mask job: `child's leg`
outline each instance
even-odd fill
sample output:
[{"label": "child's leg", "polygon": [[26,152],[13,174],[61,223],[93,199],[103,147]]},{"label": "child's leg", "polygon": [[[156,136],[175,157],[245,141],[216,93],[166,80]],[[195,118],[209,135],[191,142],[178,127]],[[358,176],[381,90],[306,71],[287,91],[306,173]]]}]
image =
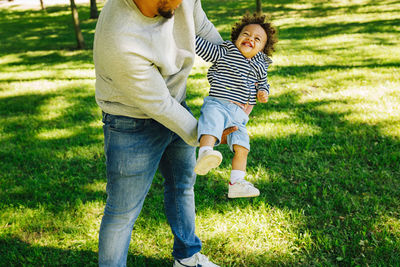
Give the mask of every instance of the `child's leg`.
[{"label": "child's leg", "polygon": [[233,145],[234,155],[232,162],[232,169],[230,179],[229,189],[228,196],[229,198],[248,197],[254,197],[260,194],[259,190],[256,188],[249,182],[244,179],[246,172],[247,158],[249,150],[243,146],[237,145]]},{"label": "child's leg", "polygon": [[213,150],[214,145],[217,140],[218,139],[214,136],[210,135],[202,135],[200,139],[200,145],[198,157],[195,168],[194,170],[196,174],[203,175],[207,174],[210,170],[219,166],[222,161],[222,154],[218,151]]},{"label": "child's leg", "polygon": [[200,147],[201,147],[205,146],[214,147],[215,143],[217,140],[218,139],[214,136],[205,134],[201,136],[200,141]]},{"label": "child's leg", "polygon": [[247,162],[247,158],[249,151],[248,149],[242,146],[238,145],[233,145],[234,155],[233,159],[232,160],[232,169],[235,170],[240,170],[245,172],[246,170]]},{"label": "child's leg", "polygon": [[249,152],[247,149],[242,146],[238,145],[233,145],[234,155],[232,161],[232,167],[230,179],[230,183],[233,184],[240,180],[243,180],[245,176],[246,170],[248,152]]}]

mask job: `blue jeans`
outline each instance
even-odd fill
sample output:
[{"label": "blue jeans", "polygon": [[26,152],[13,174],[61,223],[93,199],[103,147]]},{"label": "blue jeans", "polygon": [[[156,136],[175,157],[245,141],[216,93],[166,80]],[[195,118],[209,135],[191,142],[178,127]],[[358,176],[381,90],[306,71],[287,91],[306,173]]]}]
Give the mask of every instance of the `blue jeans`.
[{"label": "blue jeans", "polygon": [[216,145],[219,145],[223,130],[232,126],[238,126],[238,130],[232,133],[227,136],[227,143],[233,152],[233,145],[240,145],[250,151],[250,142],[246,127],[246,125],[249,119],[248,115],[237,105],[227,100],[217,98],[212,96],[208,96],[204,99],[204,103],[201,109],[201,113],[198,124],[198,136],[199,140],[202,135],[211,135],[217,138]]},{"label": "blue jeans", "polygon": [[164,205],[167,218],[174,236],[173,257],[179,259],[190,257],[201,250],[201,242],[195,234],[195,213],[194,192],[193,188],[196,177],[194,173],[195,159],[195,148],[188,145],[176,134],[152,119],[138,119],[104,113],[103,117],[107,174],[107,200],[101,224],[99,236],[99,266],[126,266],[127,257],[133,226],[142,208],[144,200],[148,192],[158,167],[164,179]]}]

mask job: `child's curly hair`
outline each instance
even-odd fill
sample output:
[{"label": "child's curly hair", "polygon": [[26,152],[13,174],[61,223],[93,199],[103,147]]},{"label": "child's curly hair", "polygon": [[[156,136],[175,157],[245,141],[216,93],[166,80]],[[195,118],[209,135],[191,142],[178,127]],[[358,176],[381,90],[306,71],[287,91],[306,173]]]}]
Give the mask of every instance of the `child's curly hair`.
[{"label": "child's curly hair", "polygon": [[278,40],[276,34],[276,30],[271,24],[271,23],[266,21],[266,15],[254,13],[253,15],[246,13],[239,22],[238,22],[232,27],[231,38],[231,42],[235,43],[240,33],[245,26],[252,24],[257,24],[261,26],[265,31],[267,35],[267,41],[263,50],[266,55],[271,56],[273,51],[275,51],[274,45]]}]

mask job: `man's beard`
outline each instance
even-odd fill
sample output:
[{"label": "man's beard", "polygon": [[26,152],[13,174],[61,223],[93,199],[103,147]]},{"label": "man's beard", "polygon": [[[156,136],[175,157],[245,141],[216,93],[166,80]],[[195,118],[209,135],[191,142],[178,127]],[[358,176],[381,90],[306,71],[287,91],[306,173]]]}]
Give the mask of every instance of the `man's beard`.
[{"label": "man's beard", "polygon": [[166,0],[161,0],[158,4],[158,10],[157,10],[159,15],[161,15],[163,17],[168,19],[173,17],[174,13],[174,10],[165,10],[165,6],[167,2]]},{"label": "man's beard", "polygon": [[163,10],[160,8],[158,8],[158,14],[165,18],[169,19],[173,17],[174,14],[174,10]]}]

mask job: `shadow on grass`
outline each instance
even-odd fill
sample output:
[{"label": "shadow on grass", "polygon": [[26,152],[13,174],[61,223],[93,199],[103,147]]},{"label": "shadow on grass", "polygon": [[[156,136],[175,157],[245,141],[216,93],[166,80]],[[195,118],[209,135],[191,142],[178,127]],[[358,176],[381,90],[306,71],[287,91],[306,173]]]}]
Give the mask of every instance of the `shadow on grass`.
[{"label": "shadow on grass", "polygon": [[[76,43],[69,6],[62,6],[48,7],[46,12],[39,10],[25,10],[21,11],[0,9],[0,36],[2,36],[2,51],[13,53],[29,51],[50,50],[72,50],[76,48]],[[331,23],[323,25],[309,26],[303,26],[295,25],[279,29],[279,39],[302,39],[310,37],[325,37],[342,33],[345,29],[346,33],[363,33],[386,32],[397,33],[396,26],[400,23],[399,19],[382,19],[360,23]],[[212,0],[203,0],[202,4],[210,20],[221,28],[221,34],[224,39],[229,39],[231,26],[247,11],[255,12],[255,1],[240,1],[226,0],[218,3]],[[283,1],[269,1],[263,4],[264,12],[270,14],[281,12],[307,13],[311,17],[324,17],[335,12],[342,14],[350,14],[357,11],[361,8],[383,5],[384,3],[377,4],[372,1],[362,5],[357,4],[344,7],[327,7],[323,5],[300,9],[297,9],[287,6],[297,2],[290,0]],[[88,5],[78,5],[82,31],[88,49],[92,49],[94,31],[96,20],[89,19],[90,10]]]},{"label": "shadow on grass", "polygon": [[[281,209],[303,210],[308,222],[300,231],[310,231],[317,245],[313,251],[306,251],[310,257],[324,257],[334,263],[336,255],[342,255],[345,248],[344,263],[350,264],[355,255],[366,254],[365,258],[358,259],[357,263],[365,263],[372,258],[377,262],[380,257],[392,261],[398,260],[399,246],[397,237],[382,231],[377,226],[382,217],[391,215],[398,216],[400,176],[398,168],[400,141],[380,133],[382,125],[372,125],[348,122],[344,117],[347,113],[321,111],[319,107],[336,102],[329,100],[301,103],[296,93],[289,93],[276,97],[272,97],[266,109],[256,106],[253,115],[257,124],[257,118],[272,112],[292,113],[290,121],[302,125],[310,125],[319,129],[319,133],[307,135],[290,135],[278,138],[254,137],[251,141],[252,150],[249,156],[249,170],[265,169],[268,177],[260,177],[257,183],[262,195],[256,201],[244,199],[227,200],[227,182],[213,175],[197,179],[196,189],[197,212],[214,207],[219,211],[230,210],[232,205],[241,208],[249,206],[256,208],[261,201]],[[89,126],[101,118],[91,91],[84,87],[60,87],[59,92],[45,95],[33,94],[0,98],[0,113],[5,120],[0,155],[2,176],[0,206],[26,207],[33,209],[40,207],[57,216],[58,213],[79,208],[82,203],[104,202],[106,196],[104,188],[89,190],[88,185],[105,182],[105,173],[101,127]],[[145,205],[142,214],[165,221],[162,204],[163,184],[162,177],[158,173],[146,201],[153,205]],[[66,97],[70,105],[62,110],[59,116],[48,119],[40,117],[51,98]],[[231,152],[226,147],[221,147],[225,159],[220,169],[229,171]],[[64,129],[71,134],[42,138],[40,134]],[[189,95],[189,99],[200,95]],[[36,249],[23,245],[25,249]],[[395,246],[389,247],[391,241]],[[18,241],[13,245],[20,246]]]},{"label": "shadow on grass", "polygon": [[331,70],[344,71],[350,71],[354,69],[365,68],[397,68],[400,66],[400,62],[386,63],[379,63],[379,59],[373,59],[369,63],[367,59],[363,64],[356,64],[352,63],[351,65],[330,65],[328,64],[320,66],[316,65],[304,65],[298,66],[294,65],[288,66],[274,66],[273,70],[268,73],[272,77],[273,75],[284,76],[291,76],[295,75],[297,77],[301,77],[310,75],[316,72],[322,72]]},{"label": "shadow on grass", "polygon": [[[400,172],[397,165],[400,160],[400,140],[382,134],[380,127],[385,125],[370,125],[362,123],[351,123],[343,118],[348,113],[334,112],[330,113],[319,110],[321,106],[335,101],[319,101],[308,103],[299,103],[298,97],[294,92],[271,99],[266,110],[255,109],[255,118],[270,111],[288,113],[292,114],[291,121],[301,125],[311,125],[320,129],[319,133],[302,136],[290,135],[281,138],[257,137],[252,138],[248,169],[254,173],[262,169],[266,170],[266,177],[258,177],[256,184],[262,193],[257,200],[245,199],[229,200],[243,209],[249,205],[256,209],[260,202],[282,209],[303,211],[307,222],[300,231],[311,230],[315,247],[310,256],[324,257],[333,264],[337,264],[336,255],[341,255],[344,265],[351,265],[351,261],[362,263],[374,262],[382,264],[387,263],[394,263],[399,260],[400,246],[398,237],[387,229],[382,229],[382,218],[389,217],[399,218],[398,209],[400,205]],[[216,176],[210,176],[209,179],[197,179],[197,210],[211,206],[218,206],[222,212],[230,209],[229,204],[224,204],[227,200],[227,180],[220,181]],[[220,168],[229,169],[230,151],[226,147],[219,149],[224,155],[225,159]]]},{"label": "shadow on grass", "polygon": [[[98,254],[92,251],[83,249],[77,250],[61,249],[29,244],[17,238],[7,237],[0,237],[0,251],[5,252],[1,254],[0,263],[1,266],[13,266],[86,266],[98,266]],[[129,255],[128,257],[127,266],[135,267],[136,266],[171,266],[171,263],[169,259],[163,259],[150,257],[146,257],[139,255]]]},{"label": "shadow on grass", "polygon": [[[364,252],[365,258],[359,259],[358,263],[365,263],[372,258],[393,261],[398,260],[399,246],[397,238],[381,231],[377,226],[381,218],[390,214],[398,217],[400,176],[398,169],[400,142],[381,133],[380,126],[349,122],[344,119],[345,113],[338,112],[329,113],[319,110],[322,105],[334,103],[330,100],[307,103],[299,103],[297,94],[291,93],[271,99],[267,109],[255,108],[254,118],[264,115],[271,111],[294,114],[291,120],[299,124],[310,125],[319,129],[319,133],[305,136],[291,135],[279,138],[256,137],[251,140],[252,151],[249,156],[249,170],[266,169],[267,177],[256,180],[262,195],[255,201],[243,199],[228,201],[241,209],[250,206],[257,209],[257,203],[264,202],[276,207],[304,211],[307,221],[302,231],[311,231],[318,246],[311,252],[310,257],[324,257],[335,263],[334,255],[342,255],[343,248],[351,256],[346,264],[350,264],[351,257]],[[101,128],[88,125],[101,119],[91,93],[75,88],[64,88],[58,93],[43,95],[34,94],[0,99],[0,114],[7,119],[3,125],[2,145],[0,153],[2,179],[0,200],[1,206],[27,207],[33,209],[41,207],[54,214],[79,208],[80,203],[103,202],[106,196],[104,189],[87,190],[87,185],[105,182],[105,171],[102,147]],[[211,176],[198,178],[195,188],[198,213],[211,207],[221,211],[232,209],[227,203],[227,181]],[[146,201],[153,205],[145,205],[142,214],[160,220],[164,220],[162,204],[163,180],[158,173]],[[53,98],[63,96],[67,92],[71,105],[54,119],[41,119],[41,110]],[[11,244],[21,250],[32,250],[55,255],[57,251],[71,258],[85,252],[73,251],[59,251],[48,248],[37,248],[16,242]],[[40,138],[41,133],[54,130],[71,130],[71,135]],[[229,170],[231,154],[226,147],[221,147],[225,159],[220,169]],[[76,92],[83,94],[75,97]],[[318,242],[322,237],[327,240]],[[87,257],[95,257],[89,253]],[[373,252],[366,253],[366,249]]]},{"label": "shadow on grass", "polygon": [[[87,51],[80,51],[71,56],[60,51],[50,51],[44,54],[22,54],[18,55],[16,61],[7,63],[1,65],[1,67],[15,67],[24,66],[28,70],[32,71],[41,69],[45,66],[64,65],[72,60],[75,64],[66,68],[64,66],[64,69],[72,69],[77,68],[82,69],[82,65],[89,64],[93,67],[92,57],[92,53]],[[57,68],[57,70],[64,70],[61,68]]]},{"label": "shadow on grass", "polygon": [[[61,50],[59,49],[74,50],[76,47],[76,42],[71,13],[69,6],[56,6],[52,7],[47,7],[46,12],[39,10],[14,10],[0,9],[0,18],[1,54],[6,52],[10,53],[15,53],[28,51],[49,50]],[[81,28],[88,50],[92,47],[93,41],[93,37],[96,20],[89,19],[90,10],[88,5],[78,5],[78,10],[81,23]]]},{"label": "shadow on grass", "polygon": [[[396,26],[400,24],[400,19],[379,19],[371,21],[358,23],[354,22],[348,22],[320,24],[313,26],[304,26],[296,24],[286,26],[282,28],[278,29],[279,35],[279,39],[302,39],[324,37],[344,33],[374,33],[379,32],[398,33]],[[278,0],[268,1],[263,2],[263,12],[268,15],[283,13],[288,14],[288,13],[304,17],[316,18],[321,17],[323,18],[329,15],[339,15],[363,13],[367,14],[372,13],[382,14],[380,8],[384,3],[393,4],[393,1],[382,1],[378,4],[374,1],[370,0],[361,4],[346,5],[345,7],[337,6],[326,6],[326,2],[314,3],[311,5],[307,5],[307,0],[302,3],[297,1],[287,0],[282,1]],[[252,13],[256,10],[255,5],[256,1],[240,1],[240,4],[233,0],[226,0],[221,2],[217,2],[210,0],[203,0],[202,5],[211,21],[221,29],[221,34],[224,39],[230,39],[230,29],[244,13],[248,11]],[[370,8],[374,11],[365,12],[365,8]],[[400,10],[396,10],[391,9],[385,12],[395,12]],[[279,17],[272,17],[273,21]],[[297,4],[299,5],[295,7],[292,6]]]},{"label": "shadow on grass", "polygon": [[279,30],[279,39],[296,39],[301,40],[307,38],[312,38],[327,37],[333,35],[344,34],[380,33],[378,32],[393,33],[398,33],[396,26],[400,24],[400,19],[382,19],[380,20],[376,20],[365,22],[358,22],[360,23],[353,22],[349,23],[345,22],[337,23],[327,23],[323,25],[313,26],[293,26],[285,28]]},{"label": "shadow on grass", "polygon": [[[72,87],[60,88],[60,92],[40,95],[36,94],[0,98],[0,114],[7,119],[2,130],[4,136],[1,137],[2,146],[0,150],[0,159],[5,161],[0,169],[3,174],[1,188],[4,192],[0,196],[1,205],[14,205],[34,208],[43,203],[53,212],[61,211],[66,207],[65,203],[75,203],[79,200],[84,202],[96,200],[101,202],[105,196],[105,192],[88,191],[84,186],[98,179],[103,179],[105,171],[102,150],[101,128],[90,126],[90,124],[99,120],[99,112],[92,93],[85,88]],[[65,98],[69,105],[58,112],[58,116],[48,119],[43,108],[49,105],[49,101],[59,97]],[[80,150],[78,157],[72,157],[68,154],[75,149]]]},{"label": "shadow on grass", "polygon": [[55,97],[55,94],[30,94],[32,95],[27,95],[7,97],[0,100],[0,115],[8,116],[10,115],[15,116],[21,114],[35,114],[39,113],[40,106],[45,102]]},{"label": "shadow on grass", "polygon": [[[373,262],[382,264],[398,263],[400,250],[399,238],[387,229],[382,229],[380,220],[386,216],[398,218],[400,175],[398,167],[400,146],[400,140],[382,134],[380,124],[374,125],[349,122],[343,117],[347,114],[339,111],[331,113],[322,111],[318,108],[334,101],[328,100],[306,103],[301,103],[297,94],[290,93],[272,98],[266,109],[255,108],[253,114],[255,118],[273,111],[293,114],[291,120],[299,124],[310,125],[319,129],[318,134],[293,135],[277,138],[265,136],[251,139],[252,150],[249,156],[249,169],[254,172],[265,167],[267,176],[256,181],[262,195],[255,200],[249,199],[227,200],[227,183],[214,175],[198,178],[195,188],[198,213],[213,206],[217,211],[229,210],[231,205],[241,208],[251,206],[255,208],[262,202],[278,208],[305,211],[306,223],[300,231],[310,231],[315,244],[312,250],[299,252],[299,257],[307,257],[310,264],[316,258],[333,264],[351,265]],[[100,114],[93,97],[93,92],[84,87],[73,86],[60,88],[54,93],[44,95],[30,94],[0,98],[0,114],[3,120],[0,153],[0,172],[2,176],[0,184],[0,207],[25,207],[34,209],[40,207],[55,215],[69,209],[78,209],[82,203],[105,201],[106,196],[104,188],[90,189],[86,187],[96,183],[105,184],[105,177],[102,132],[100,127],[90,125],[100,120]],[[69,8],[48,8],[47,18],[41,11],[0,12],[0,32],[3,48],[10,53],[42,50],[71,49],[74,45],[74,36],[70,21]],[[1,259],[6,265],[19,261],[27,265],[34,263],[51,262],[69,265],[95,265],[97,257],[93,251],[65,250],[34,246],[19,239],[1,236],[0,251],[12,251]],[[218,25],[226,23],[228,14],[234,20],[252,6],[254,1],[227,1],[209,6],[210,1],[204,0],[203,4]],[[33,67],[39,62],[56,65],[69,59],[79,64],[91,61],[89,53],[68,58],[57,52],[44,56],[21,55],[20,62],[9,63],[10,67],[26,66]],[[162,202],[163,181],[158,173],[147,199],[142,214],[164,222]],[[298,27],[286,28],[283,32],[283,38],[304,38],[307,31],[318,37],[319,31],[337,35],[341,31],[339,23],[315,27]],[[328,66],[293,66],[274,69],[271,74],[301,75],[305,73],[330,69],[346,70],[351,67],[332,65]],[[350,32],[370,32],[381,30],[391,32],[398,20],[389,20],[347,25]],[[51,100],[63,96],[70,105],[60,110],[60,115],[46,119],[41,112]],[[165,260],[131,255],[138,267],[145,263],[149,266],[165,266]],[[231,152],[225,147],[220,147],[225,159],[220,169],[229,171]],[[85,22],[85,39],[90,40],[94,21]],[[273,4],[288,4],[296,1],[277,1]],[[190,77],[194,79],[203,79],[205,75],[199,74]],[[44,32],[44,39],[36,39],[40,31]],[[376,67],[373,62],[358,67]],[[277,257],[270,262],[282,263],[281,258]],[[336,260],[337,254],[344,258],[339,264]],[[294,11],[283,7],[275,7],[282,11]],[[191,94],[189,100],[203,95]],[[388,63],[385,67],[396,67],[395,63]],[[193,106],[196,115],[201,106]],[[85,11],[79,15],[88,13],[88,7],[82,7]],[[215,240],[223,244],[225,238]],[[51,132],[62,132],[51,137]],[[314,7],[313,12],[323,11]],[[26,254],[34,258],[25,259]]]}]

